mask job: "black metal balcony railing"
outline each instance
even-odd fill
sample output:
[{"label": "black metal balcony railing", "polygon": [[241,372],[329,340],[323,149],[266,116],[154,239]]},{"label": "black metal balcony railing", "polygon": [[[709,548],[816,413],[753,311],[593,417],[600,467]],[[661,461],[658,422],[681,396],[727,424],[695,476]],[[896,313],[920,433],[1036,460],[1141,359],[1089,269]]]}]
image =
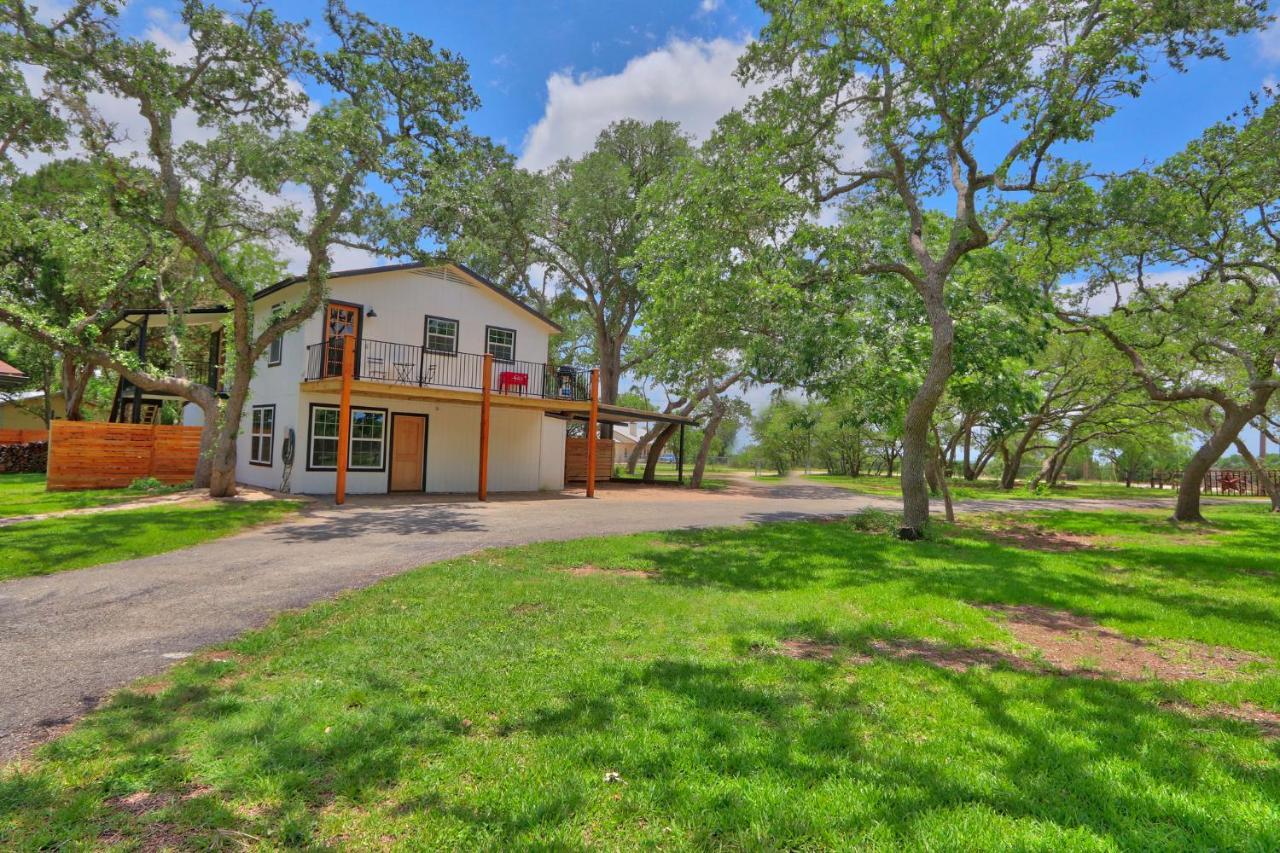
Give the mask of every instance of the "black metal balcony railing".
[{"label": "black metal balcony railing", "polygon": [[[399,385],[479,391],[483,389],[485,357],[479,354],[438,352],[416,345],[363,339],[357,341],[353,377],[359,380],[383,382]],[[538,362],[494,360],[490,380],[493,392],[553,399],[584,401],[589,399],[589,370],[570,366],[554,366]],[[343,339],[335,338],[323,343],[308,346],[304,382],[342,376]]]},{"label": "black metal balcony railing", "polygon": [[[219,391],[222,378],[222,369],[219,364],[202,359],[183,359],[182,364],[186,378],[194,382],[200,383]],[[134,387],[132,383],[122,377],[119,383],[123,392],[130,395]],[[172,366],[166,368],[147,368],[157,371],[161,374],[177,375],[176,367]],[[144,395],[151,393],[143,391]]]}]

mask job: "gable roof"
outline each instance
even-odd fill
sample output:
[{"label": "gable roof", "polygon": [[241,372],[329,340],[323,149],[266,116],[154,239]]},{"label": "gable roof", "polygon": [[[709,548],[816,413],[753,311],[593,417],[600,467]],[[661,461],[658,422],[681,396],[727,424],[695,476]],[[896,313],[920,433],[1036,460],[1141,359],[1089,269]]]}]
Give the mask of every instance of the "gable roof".
[{"label": "gable roof", "polygon": [[24,383],[28,380],[27,375],[17,368],[1,360],[0,361],[0,387],[15,387]]},{"label": "gable roof", "polygon": [[[442,261],[437,263],[411,262],[330,272],[326,278],[333,279],[395,272],[436,269],[451,267],[461,272],[466,276],[559,332],[564,330],[560,325],[504,289],[489,279],[461,263],[450,261]],[[253,294],[255,300],[271,295],[287,287],[307,281],[306,276],[290,276]]]},{"label": "gable roof", "polygon": [[[489,290],[558,332],[564,331],[560,325],[532,307],[517,298],[484,276],[462,264],[450,261],[441,261],[436,263],[412,262],[373,267],[351,269],[330,272],[326,278],[335,279],[395,272],[449,268],[453,268],[480,286]],[[305,276],[291,276],[253,293],[255,301],[307,280]],[[189,315],[209,315],[212,319],[224,315],[230,311],[225,305],[188,309],[185,313]],[[166,315],[166,310],[162,308],[136,308],[126,311],[126,317]]]}]

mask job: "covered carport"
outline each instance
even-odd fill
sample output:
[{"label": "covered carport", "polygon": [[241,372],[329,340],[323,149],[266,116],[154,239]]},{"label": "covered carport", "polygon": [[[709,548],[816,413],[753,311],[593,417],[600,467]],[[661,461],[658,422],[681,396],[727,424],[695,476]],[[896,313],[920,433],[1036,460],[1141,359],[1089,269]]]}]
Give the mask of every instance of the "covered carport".
[{"label": "covered carport", "polygon": [[[675,456],[678,483],[684,484],[685,427],[699,425],[695,418],[677,413],[646,410],[611,404],[599,403],[595,422],[610,429],[627,426],[634,423],[655,423],[667,425],[676,431],[677,445]],[[588,482],[589,470],[586,464],[587,437],[591,435],[591,417],[589,413],[575,412],[562,412],[555,415],[573,423],[583,424],[586,435],[582,438],[570,437],[566,439],[566,484]],[[601,438],[597,436],[596,447],[593,456],[596,461],[595,479],[609,479],[613,466],[613,442],[611,438]],[[661,449],[672,434],[669,432],[654,439],[653,443]],[[600,468],[605,467],[605,474],[601,474]]]}]

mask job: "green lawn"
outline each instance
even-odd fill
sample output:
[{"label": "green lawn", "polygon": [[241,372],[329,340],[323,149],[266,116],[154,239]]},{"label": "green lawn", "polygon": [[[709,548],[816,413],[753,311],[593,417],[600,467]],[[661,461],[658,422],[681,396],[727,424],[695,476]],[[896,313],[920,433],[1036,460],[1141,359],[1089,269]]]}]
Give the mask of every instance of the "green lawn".
[{"label": "green lawn", "polygon": [[295,511],[301,505],[292,501],[260,501],[256,502],[221,502],[190,504],[165,504],[144,508],[75,515],[37,521],[21,522],[0,527],[0,581],[73,569],[109,562],[152,555],[182,548],[233,533],[248,526],[277,520]]},{"label": "green lawn", "polygon": [[[1072,483],[1050,489],[1041,494],[1034,493],[1022,486],[1003,491],[996,480],[981,480],[973,482],[949,480],[953,499],[987,499],[1032,500],[1046,498],[1084,498],[1118,500],[1131,499],[1176,498],[1176,489],[1153,489],[1143,486],[1127,487],[1122,483],[1095,481]],[[808,479],[842,487],[858,493],[897,496],[901,495],[900,480],[897,476],[891,477],[864,475],[853,477],[843,475],[809,474]]]},{"label": "green lawn", "polygon": [[[974,604],[1032,604],[1084,614],[1134,637],[1223,644],[1280,661],[1280,582],[1275,574],[1280,525],[1256,506],[1220,508],[1212,532],[1171,527],[1156,513],[1034,513],[1017,520],[1105,546],[1077,551],[1025,550],[999,544],[977,529],[940,527],[937,541],[909,544],[844,523],[795,523],[554,543],[468,556],[428,567],[279,619],[217,653],[205,653],[117,698],[27,763],[0,773],[0,847],[84,849],[111,842],[136,846],[387,849],[767,848],[1054,849],[1277,849],[1280,845],[1280,746],[1249,723],[1188,715],[1169,703],[1247,703],[1280,711],[1280,673],[1256,661],[1230,680],[1120,681],[985,666],[959,671],[875,651],[884,642],[1019,651],[1002,622]],[[831,654],[802,660],[778,652],[805,641],[826,644]]]},{"label": "green lawn", "polygon": [[77,491],[49,492],[45,490],[46,476],[42,474],[0,474],[0,517],[8,517],[55,512],[136,500],[147,496],[147,493],[126,489],[109,489]]}]

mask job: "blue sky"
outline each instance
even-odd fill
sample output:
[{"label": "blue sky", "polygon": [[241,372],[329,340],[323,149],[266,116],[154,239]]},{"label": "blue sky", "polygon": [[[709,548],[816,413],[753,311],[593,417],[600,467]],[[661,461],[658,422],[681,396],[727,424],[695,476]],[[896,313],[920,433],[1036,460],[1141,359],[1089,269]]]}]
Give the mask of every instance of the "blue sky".
[{"label": "blue sky", "polygon": [[[484,105],[471,119],[475,129],[504,142],[530,165],[544,165],[548,157],[577,153],[602,126],[628,108],[640,118],[670,117],[682,121],[695,134],[704,133],[718,113],[743,97],[729,74],[732,58],[765,20],[754,3],[725,0],[653,0],[641,3],[601,2],[515,2],[417,3],[388,0],[351,0],[352,6],[377,18],[429,36],[463,55],[471,65],[473,81]],[[1201,63],[1186,74],[1162,73],[1137,102],[1129,104],[1101,128],[1096,141],[1072,153],[1108,170],[1139,165],[1144,159],[1157,161],[1176,151],[1209,124],[1241,106],[1266,80],[1280,80],[1280,29],[1274,26],[1266,35],[1249,35],[1233,41],[1230,61]],[[275,6],[288,17],[317,17],[322,6],[317,0],[283,0]]]},{"label": "blue sky", "polygon": [[[351,6],[375,18],[427,36],[465,57],[483,106],[469,118],[472,128],[505,144],[527,166],[540,168],[563,156],[581,154],[608,122],[624,117],[676,119],[695,137],[705,136],[721,113],[741,104],[747,96],[731,75],[740,53],[765,20],[757,6],[745,0],[651,0],[644,2],[527,1],[409,2],[402,0],[348,0]],[[1100,129],[1095,140],[1066,152],[1103,170],[1125,169],[1166,158],[1215,121],[1246,104],[1250,93],[1280,80],[1280,24],[1263,33],[1246,35],[1230,42],[1231,60],[1196,63],[1188,73],[1160,72],[1138,100],[1128,103]],[[131,0],[126,7],[127,28],[164,40],[166,29],[175,36],[172,0]],[[323,0],[275,0],[273,7],[285,18],[318,20],[323,10]],[[45,7],[58,7],[66,0],[42,0]]]}]

